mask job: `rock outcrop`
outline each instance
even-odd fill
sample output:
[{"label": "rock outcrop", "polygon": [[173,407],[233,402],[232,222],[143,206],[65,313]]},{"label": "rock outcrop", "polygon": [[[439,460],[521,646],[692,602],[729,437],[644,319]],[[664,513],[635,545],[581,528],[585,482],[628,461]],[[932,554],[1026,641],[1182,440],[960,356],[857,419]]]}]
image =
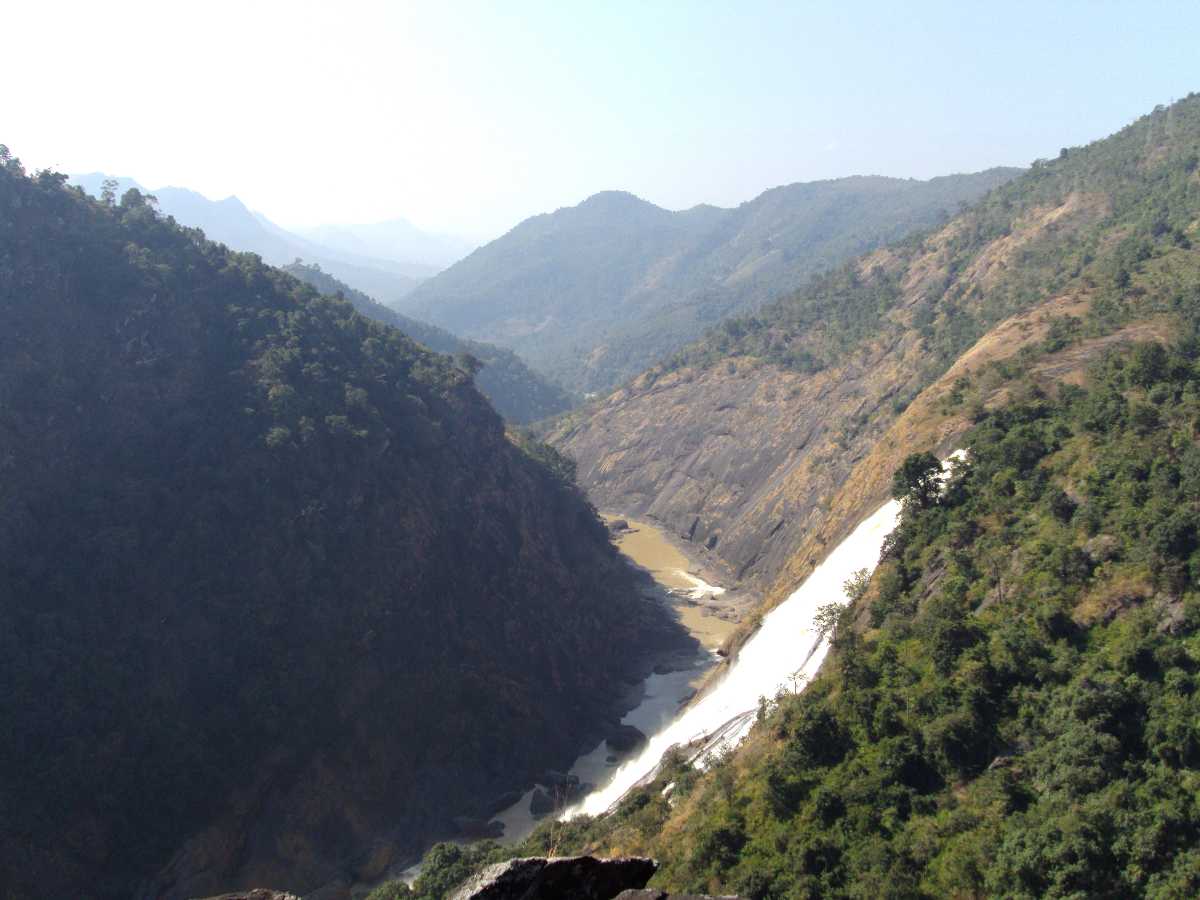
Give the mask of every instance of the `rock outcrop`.
[{"label": "rock outcrop", "polygon": [[641,856],[605,859],[588,856],[550,858],[535,857],[515,859],[489,867],[471,879],[452,895],[450,900],[561,900],[568,897],[574,900],[609,900],[626,891],[643,887],[657,869],[657,862]]},{"label": "rock outcrop", "polygon": [[737,896],[728,895],[712,896],[714,895],[681,894],[652,889],[627,890],[618,895],[614,900],[739,900]]},{"label": "rock outcrop", "polygon": [[605,741],[608,748],[619,753],[629,753],[645,744],[648,737],[639,729],[631,725],[621,724],[608,734]]}]

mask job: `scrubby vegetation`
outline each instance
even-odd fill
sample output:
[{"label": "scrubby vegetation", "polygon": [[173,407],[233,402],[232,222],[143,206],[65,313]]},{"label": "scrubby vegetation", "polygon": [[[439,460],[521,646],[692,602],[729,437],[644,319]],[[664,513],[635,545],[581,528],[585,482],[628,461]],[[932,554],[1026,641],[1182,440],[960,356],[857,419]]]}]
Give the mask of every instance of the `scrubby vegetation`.
[{"label": "scrubby vegetation", "polygon": [[[686,365],[710,367],[732,356],[751,356],[803,372],[821,371],[864,343],[893,341],[910,328],[918,330],[929,358],[923,384],[940,374],[995,323],[1059,293],[1077,292],[1092,299],[1089,315],[1072,330],[1061,324],[1055,334],[1059,349],[1079,337],[1102,334],[1138,317],[1194,307],[1200,300],[1200,254],[1190,252],[1200,236],[1200,95],[1193,95],[1167,108],[1160,108],[1107,139],[1064,151],[1054,160],[1038,160],[1026,174],[996,188],[943,231],[925,232],[902,240],[883,253],[860,258],[827,273],[754,314],[725,319],[702,340],[675,354],[659,371],[670,371]],[[897,308],[903,296],[908,308]]]},{"label": "scrubby vegetation", "polygon": [[[649,852],[667,861],[655,883],[672,888],[737,893],[748,898],[1009,896],[1014,897],[1185,897],[1200,893],[1200,368],[1200,342],[1190,338],[1171,351],[1153,343],[1110,354],[1094,368],[1086,388],[1065,385],[1051,398],[1029,384],[1009,406],[981,415],[945,493],[930,493],[926,460],[914,456],[897,476],[896,493],[906,499],[902,519],[862,600],[847,609],[834,632],[834,652],[820,677],[802,694],[782,693],[765,704],[748,748],[699,778],[677,763],[608,818],[573,823],[560,841],[572,849],[618,847]],[[524,851],[546,844],[540,833]],[[660,792],[674,780],[669,801]]]}]

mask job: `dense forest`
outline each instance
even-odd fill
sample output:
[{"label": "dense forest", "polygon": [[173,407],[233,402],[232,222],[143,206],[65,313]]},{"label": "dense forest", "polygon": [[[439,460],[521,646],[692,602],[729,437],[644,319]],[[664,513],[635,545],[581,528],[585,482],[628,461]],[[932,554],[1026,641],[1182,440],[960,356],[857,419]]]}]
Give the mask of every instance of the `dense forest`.
[{"label": "dense forest", "polygon": [[8,898],[61,897],[196,896],[261,883],[303,892],[368,876],[447,829],[455,814],[488,815],[495,798],[547,766],[563,766],[587,742],[648,647],[673,633],[641,596],[591,508],[538,444],[515,444],[464,368],[247,254],[235,253],[161,217],[140,191],[92,199],[51,171],[30,175],[0,148],[0,639],[0,894]]},{"label": "dense forest", "polygon": [[471,357],[479,363],[474,382],[501,415],[514,424],[524,425],[561,413],[573,405],[571,397],[557,384],[531,371],[514,352],[493,345],[459,338],[441,328],[405,316],[341,282],[316,265],[298,260],[281,268],[324,294],[342,297],[350,302],[358,312],[372,319],[394,326],[429,349],[458,357],[466,368],[477,368],[462,357]]},{"label": "dense forest", "polygon": [[705,205],[678,212],[665,210],[625,192],[611,191],[594,195],[579,205],[532,218],[421,285],[401,301],[399,308],[456,332],[517,350],[532,367],[576,391],[602,392],[664,358],[730,314],[744,312],[804,283],[809,276],[861,253],[942,222],[966,204],[1020,173],[1015,169],[995,169],[922,181],[877,177],[858,177],[777,187],[732,210]]},{"label": "dense forest", "polygon": [[[610,817],[545,825],[518,852],[641,851],[666,861],[654,884],[679,890],[734,892],[749,899],[812,897],[1191,897],[1200,892],[1200,346],[1195,328],[1171,351],[1154,342],[1110,353],[1093,366],[1086,388],[1067,384],[1049,397],[1029,381],[1005,407],[981,413],[944,491],[936,489],[937,458],[924,454],[908,458],[893,482],[904,511],[872,579],[846,585],[853,603],[830,605],[834,655],[808,689],[763,699],[755,731],[741,752],[711,761],[707,773],[671,760],[653,783],[631,794]],[[439,847],[412,895],[426,898],[504,851],[485,844],[465,850]],[[401,886],[389,885],[379,898],[410,896]],[[977,400],[968,386],[956,403]]]}]

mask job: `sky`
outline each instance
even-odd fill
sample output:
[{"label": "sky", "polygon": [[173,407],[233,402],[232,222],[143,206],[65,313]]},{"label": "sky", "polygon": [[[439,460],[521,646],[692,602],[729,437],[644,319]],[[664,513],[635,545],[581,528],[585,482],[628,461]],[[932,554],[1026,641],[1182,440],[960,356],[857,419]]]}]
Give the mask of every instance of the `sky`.
[{"label": "sky", "polygon": [[599,190],[624,189],[671,210],[707,203],[731,207],[779,184],[860,174],[924,178],[999,165],[1022,165],[1111,133],[1154,107],[1200,89],[1200,2],[973,2],[765,2],[524,0],[415,2],[226,0],[133,2],[92,2],[6,7],[0,39],[0,140],[29,167],[131,176],[148,188],[183,185],[218,200],[231,194],[285,226],[362,223],[404,217],[425,229],[483,239],[497,236],[528,216],[575,204]]}]

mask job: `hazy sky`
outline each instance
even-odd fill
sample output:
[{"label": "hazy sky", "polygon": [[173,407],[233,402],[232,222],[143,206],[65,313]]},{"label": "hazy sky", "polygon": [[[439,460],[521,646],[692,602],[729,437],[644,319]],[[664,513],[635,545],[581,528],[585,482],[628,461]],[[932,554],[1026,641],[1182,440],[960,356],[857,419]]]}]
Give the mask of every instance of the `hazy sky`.
[{"label": "hazy sky", "polygon": [[1029,161],[1110,133],[1140,114],[1200,88],[1200,1],[1183,2],[865,2],[544,2],[300,2],[93,2],[9,5],[3,14],[0,137],[29,167],[130,175],[151,188],[174,183],[219,199],[231,193],[285,225],[363,222],[403,216],[426,228],[492,237],[529,215],[573,204],[601,189],[626,189],[668,208],[739,203],[776,184],[862,173],[921,177]]}]

